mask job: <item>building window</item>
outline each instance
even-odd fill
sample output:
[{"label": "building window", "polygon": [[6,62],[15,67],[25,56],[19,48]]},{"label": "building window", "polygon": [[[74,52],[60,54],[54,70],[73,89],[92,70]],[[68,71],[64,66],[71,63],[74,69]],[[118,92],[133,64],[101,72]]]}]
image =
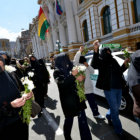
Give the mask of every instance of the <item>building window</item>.
[{"label": "building window", "polygon": [[80,4],[85,0],[79,0],[79,4]]},{"label": "building window", "polygon": [[133,0],[134,4],[134,8],[135,16],[135,21],[136,23],[140,22],[140,7],[139,9],[140,4],[140,0]]},{"label": "building window", "polygon": [[84,42],[87,42],[89,40],[88,29],[87,25],[87,21],[86,19],[83,23],[83,27],[82,25],[83,29]]},{"label": "building window", "polygon": [[106,6],[103,12],[103,26],[104,34],[106,34],[111,33],[112,29],[111,25],[111,21],[110,8],[109,6]]}]

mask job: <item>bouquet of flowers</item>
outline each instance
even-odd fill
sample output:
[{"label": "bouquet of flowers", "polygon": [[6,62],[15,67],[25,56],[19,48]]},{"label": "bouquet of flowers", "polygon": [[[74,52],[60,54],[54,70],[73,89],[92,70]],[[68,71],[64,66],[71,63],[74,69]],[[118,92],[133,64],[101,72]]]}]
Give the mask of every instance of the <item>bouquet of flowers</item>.
[{"label": "bouquet of flowers", "polygon": [[[123,50],[124,55],[125,59],[128,58],[129,60],[130,56],[130,53],[129,53],[127,48]],[[127,63],[127,67],[129,67],[129,63]]]},{"label": "bouquet of flowers", "polygon": [[[32,98],[28,100],[27,100],[24,106],[21,108],[20,115],[22,114],[22,118],[23,122],[29,124],[30,122],[31,113],[32,109],[32,102],[33,98]],[[21,79],[22,83],[24,86],[25,90],[22,95],[23,98],[26,98],[28,92],[29,93],[30,92],[35,88],[32,80],[29,79],[35,75],[34,74],[33,72],[29,72],[29,74],[28,72],[29,78],[28,77],[24,77]]]},{"label": "bouquet of flowers", "polygon": [[[80,99],[80,102],[84,101],[85,99],[86,101],[86,97],[84,93],[85,92],[84,89],[84,81],[81,81],[80,83],[80,81],[76,79],[77,89],[78,90],[77,93]],[[74,70],[77,69],[78,71],[77,75],[75,76],[76,78],[81,75],[84,76],[85,76],[85,72],[86,68],[85,66],[76,66],[72,69]]]}]

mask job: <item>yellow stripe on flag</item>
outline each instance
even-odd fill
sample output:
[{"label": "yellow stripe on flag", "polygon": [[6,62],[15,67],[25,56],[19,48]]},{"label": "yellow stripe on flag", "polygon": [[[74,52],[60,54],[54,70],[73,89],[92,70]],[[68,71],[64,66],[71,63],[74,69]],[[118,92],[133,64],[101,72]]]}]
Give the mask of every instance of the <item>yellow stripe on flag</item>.
[{"label": "yellow stripe on flag", "polygon": [[38,27],[38,36],[40,36],[41,28],[43,24],[46,19],[45,14],[43,12],[39,18],[38,24],[39,22]]}]

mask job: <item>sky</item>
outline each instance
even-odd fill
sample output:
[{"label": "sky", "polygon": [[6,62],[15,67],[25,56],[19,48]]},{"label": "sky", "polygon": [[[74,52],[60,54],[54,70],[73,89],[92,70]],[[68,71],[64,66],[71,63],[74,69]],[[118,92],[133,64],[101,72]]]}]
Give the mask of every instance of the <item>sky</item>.
[{"label": "sky", "polygon": [[16,38],[21,35],[20,34],[22,30],[28,30],[29,28],[29,24],[32,23],[32,19],[38,15],[39,8],[40,6],[38,5],[37,0],[0,0],[0,38],[5,38],[10,40],[11,41],[16,41]]}]

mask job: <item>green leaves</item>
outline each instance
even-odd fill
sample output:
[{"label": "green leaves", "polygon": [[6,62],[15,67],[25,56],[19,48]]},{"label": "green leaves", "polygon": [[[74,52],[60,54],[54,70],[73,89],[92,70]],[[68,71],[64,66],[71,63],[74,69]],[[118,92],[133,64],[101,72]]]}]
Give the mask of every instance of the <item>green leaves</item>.
[{"label": "green leaves", "polygon": [[124,52],[124,57],[126,58],[130,58],[130,54],[127,50],[126,48],[123,52]]},{"label": "green leaves", "polygon": [[[123,51],[125,59],[129,58],[128,59],[130,58],[130,54],[127,49],[124,49]],[[129,63],[127,63],[127,69],[129,67]]]},{"label": "green leaves", "polygon": [[84,81],[80,82],[77,80],[76,79],[77,89],[78,90],[77,93],[80,99],[80,103],[81,102],[86,100],[86,97],[84,93],[85,92],[84,89]]},{"label": "green leaves", "polygon": [[87,46],[85,46],[83,51],[82,54],[82,55],[86,55],[88,53],[88,49]]},{"label": "green leaves", "polygon": [[29,125],[30,121],[31,114],[32,110],[32,98],[28,100],[27,100],[25,104],[21,109],[20,114],[22,116],[22,120],[24,124],[25,123]]}]

